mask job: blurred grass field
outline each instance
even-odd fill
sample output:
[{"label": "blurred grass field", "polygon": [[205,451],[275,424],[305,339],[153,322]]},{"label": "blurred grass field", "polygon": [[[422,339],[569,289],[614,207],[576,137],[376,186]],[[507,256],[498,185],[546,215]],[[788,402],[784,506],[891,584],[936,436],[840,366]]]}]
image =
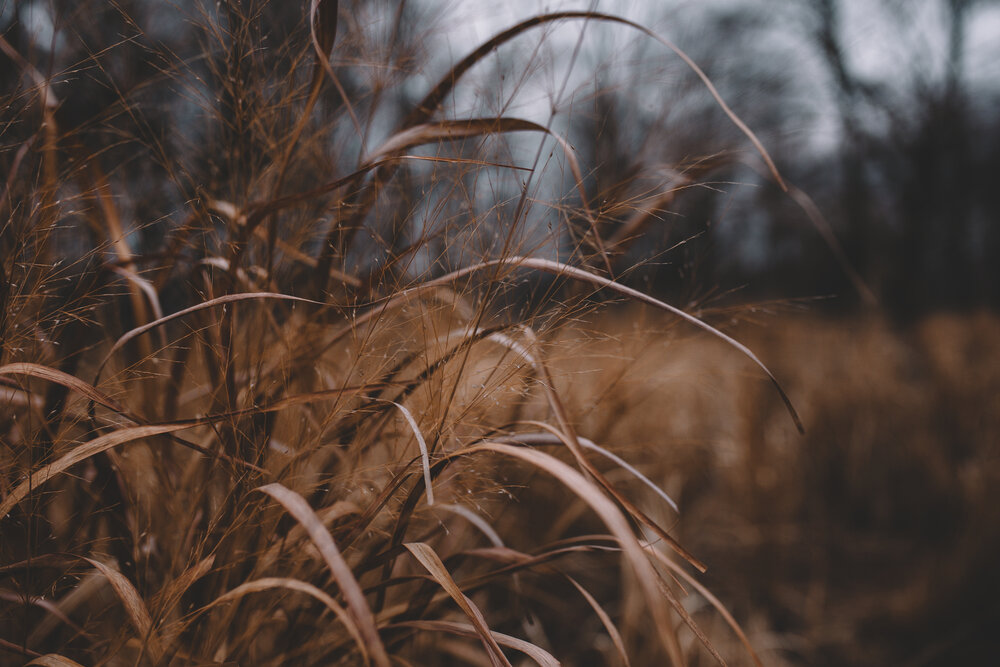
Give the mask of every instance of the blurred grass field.
[{"label": "blurred grass field", "polygon": [[557,365],[566,373],[563,387],[584,435],[614,446],[665,488],[681,504],[676,533],[709,567],[705,582],[757,631],[755,644],[773,664],[846,665],[942,665],[987,663],[997,643],[991,629],[1000,613],[996,600],[1000,582],[995,565],[1000,549],[1000,511],[995,490],[1000,477],[1000,320],[992,314],[931,316],[909,327],[896,327],[878,316],[829,317],[784,309],[736,312],[728,331],[753,348],[782,379],[806,426],[804,437],[796,432],[767,383],[723,346],[680,330],[672,323],[629,308],[611,314],[568,336],[561,349],[575,350]]}]

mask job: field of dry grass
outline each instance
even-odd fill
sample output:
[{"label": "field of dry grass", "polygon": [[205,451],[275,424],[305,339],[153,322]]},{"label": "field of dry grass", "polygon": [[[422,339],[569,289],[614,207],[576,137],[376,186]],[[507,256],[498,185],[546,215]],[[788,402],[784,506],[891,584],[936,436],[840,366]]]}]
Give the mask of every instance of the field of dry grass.
[{"label": "field of dry grass", "polygon": [[[1000,467],[1000,321],[994,315],[937,315],[901,329],[877,317],[825,317],[800,313],[741,313],[730,331],[753,348],[784,382],[807,428],[799,436],[765,381],[724,347],[702,337],[692,337],[669,322],[631,309],[605,316],[567,337],[575,342],[554,348],[574,351],[556,365],[566,373],[563,388],[582,434],[607,444],[636,464],[680,503],[681,516],[655,515],[676,523],[678,538],[710,567],[704,581],[747,623],[750,636],[767,664],[949,665],[987,662],[996,644],[990,629],[997,619],[998,578],[993,564],[1000,550],[1000,512],[994,498]],[[718,642],[726,642],[717,616],[705,608],[697,616]]]},{"label": "field of dry grass", "polygon": [[[632,31],[682,63],[779,186],[784,184],[766,149],[686,54],[646,28],[613,16],[577,11],[530,17],[447,64],[413,101],[392,91],[424,84],[413,61],[422,37],[401,7],[316,1],[301,6],[249,1],[194,4],[177,34],[154,37],[149,4],[100,7],[52,42],[48,62],[20,27],[0,36],[5,63],[0,155],[6,171],[0,205],[0,663],[46,665],[391,665],[930,664],[983,657],[996,585],[992,565],[1000,524],[988,496],[997,479],[999,326],[992,316],[940,317],[897,331],[875,317],[830,320],[744,307],[696,315],[630,286],[626,251],[674,200],[676,184],[657,172],[640,198],[597,204],[575,150],[552,126],[507,115],[452,117],[465,74],[510,42],[566,22],[604,22]],[[528,153],[508,135],[536,137]]]},{"label": "field of dry grass", "polygon": [[[216,655],[235,650],[250,664],[334,655],[351,647],[323,613],[301,593],[341,607],[323,594],[322,555],[253,494],[253,486],[276,479],[310,499],[361,583],[386,638],[388,627],[475,632],[425,581],[424,618],[411,618],[419,571],[399,560],[403,543],[432,545],[495,631],[526,638],[568,664],[617,664],[616,625],[634,665],[657,660],[644,594],[617,574],[618,551],[576,477],[557,484],[545,472],[470,453],[477,443],[523,442],[554,455],[561,436],[548,401],[512,338],[485,339],[467,359],[454,359],[454,292],[435,307],[400,310],[399,330],[387,320],[368,337],[332,347],[327,328],[290,314],[284,342],[240,339],[237,349],[273,364],[288,398],[267,426],[245,421],[228,436],[239,439],[267,427],[268,449],[255,455],[253,466],[189,450],[226,432],[196,417],[212,384],[189,364],[166,396],[141,389],[159,376],[154,370],[110,369],[101,391],[70,398],[56,442],[60,452],[87,438],[88,407],[99,423],[122,422],[117,431],[90,440],[117,443],[51,482],[38,477],[26,503],[33,513],[5,516],[5,626],[26,635],[25,648],[53,646],[78,658],[102,654],[114,664],[143,656],[151,636],[173,645],[171,661],[182,665],[198,650]],[[991,496],[999,474],[1000,323],[994,316],[938,316],[901,331],[876,318],[826,318],[801,314],[738,314],[725,329],[751,345],[783,380],[807,427],[800,436],[768,381],[734,349],[675,321],[638,308],[617,308],[584,315],[541,339],[554,389],[579,440],[600,445],[629,462],[679,504],[679,513],[634,475],[603,455],[593,460],[609,482],[709,568],[701,580],[739,620],[764,664],[952,664],[986,657],[997,582],[992,566],[1000,541],[1000,518]],[[4,375],[37,378],[5,388],[9,444],[40,427],[45,384],[61,377],[32,367],[7,365]],[[718,610],[687,583],[675,593],[716,650],[732,664],[748,663],[747,652]],[[405,633],[388,646],[420,665],[425,660],[489,661],[473,644]],[[180,440],[150,439],[104,410],[136,415],[146,401],[172,403]],[[316,388],[317,384],[364,387],[367,378],[390,376],[392,386],[413,388],[404,401]],[[408,345],[431,358],[452,358],[419,384],[408,383]],[[677,635],[689,665],[716,662],[693,634]],[[433,501],[420,482],[418,437],[433,459]],[[307,360],[311,373],[286,371],[306,344],[329,352]],[[657,544],[659,535],[640,523],[639,537]],[[20,488],[7,482],[5,513]],[[287,645],[288,635],[324,642]]]}]

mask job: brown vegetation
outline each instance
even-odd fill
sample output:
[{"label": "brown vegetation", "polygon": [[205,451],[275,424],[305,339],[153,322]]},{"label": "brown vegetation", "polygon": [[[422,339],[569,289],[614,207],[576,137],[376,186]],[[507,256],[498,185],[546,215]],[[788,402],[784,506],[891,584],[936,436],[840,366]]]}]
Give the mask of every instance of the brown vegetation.
[{"label": "brown vegetation", "polygon": [[[1000,472],[1000,322],[994,315],[936,315],[902,331],[875,317],[829,318],[765,311],[739,313],[731,331],[750,345],[782,379],[801,413],[807,434],[799,436],[761,378],[721,345],[680,331],[669,322],[632,310],[611,314],[553,344],[553,349],[574,350],[552,363],[565,374],[560,386],[583,435],[612,446],[678,500],[677,537],[710,567],[704,580],[747,624],[752,641],[768,664],[871,664],[944,665],[984,661],[994,645],[989,628],[1000,612],[994,600],[999,582],[990,564],[1000,552],[1000,515],[992,497]],[[710,609],[694,616],[708,629],[720,623]],[[738,656],[725,648],[726,633],[709,631],[724,655]],[[669,510],[655,516],[671,522]]]},{"label": "brown vegetation", "polygon": [[[875,616],[892,614],[880,634],[939,624],[936,605],[972,601],[996,536],[983,508],[995,471],[996,410],[982,412],[983,396],[996,396],[997,370],[973,357],[996,358],[993,319],[932,321],[904,335],[867,320],[850,336],[841,323],[780,320],[733,337],[692,314],[627,285],[626,249],[675,196],[672,186],[596,210],[574,149],[549,125],[508,116],[451,118],[446,103],[466,73],[506,43],[564,21],[610,22],[637,31],[680,59],[782,184],[765,148],[684,52],[635,23],[586,11],[536,16],[475,48],[412,105],[389,93],[404,84],[419,39],[402,4],[391,16],[389,39],[359,27],[366,3],[349,12],[328,0],[303,7],[267,2],[196,3],[175,51],[143,32],[148,4],[104,6],[43,64],[34,44],[0,38],[15,75],[4,74],[2,227],[0,234],[0,661],[48,665],[325,664],[683,664],[727,658],[736,663],[852,660],[850,637]],[[545,203],[536,184],[545,147],[574,194]],[[540,138],[534,164],[503,139],[514,132]],[[607,296],[629,298],[645,310],[600,314],[596,304]],[[335,45],[369,76],[339,77]],[[894,642],[881,641],[858,660],[903,656]],[[527,223],[533,206],[551,213],[547,236]],[[946,634],[937,650],[948,653],[964,636]],[[913,560],[907,569],[885,564],[903,553]],[[487,207],[476,189],[496,187]],[[925,586],[931,562],[940,586]],[[116,28],[131,38],[107,42]],[[369,134],[386,138],[368,151]]]}]

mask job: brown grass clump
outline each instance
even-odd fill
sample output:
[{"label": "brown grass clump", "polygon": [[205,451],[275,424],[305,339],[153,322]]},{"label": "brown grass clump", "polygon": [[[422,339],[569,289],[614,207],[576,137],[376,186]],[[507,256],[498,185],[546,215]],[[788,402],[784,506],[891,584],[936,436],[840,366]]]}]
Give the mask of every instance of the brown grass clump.
[{"label": "brown grass clump", "polygon": [[[506,44],[540,26],[571,20],[611,22],[653,34],[623,19],[583,11],[539,16],[499,34],[453,66],[423,98],[400,114],[393,96],[418,50],[404,6],[391,16],[389,38],[363,28],[367,10],[316,0],[304,7],[258,2],[191,3],[172,48],[147,32],[162,17],[145,5],[77,8],[59,21],[45,58],[39,45],[0,36],[0,46],[17,75],[5,79],[3,227],[0,313],[0,651],[4,661],[50,665],[523,663],[682,664],[696,654],[721,656],[688,610],[695,591],[711,602],[752,661],[758,660],[737,623],[691,574],[705,568],[671,535],[671,499],[591,432],[550,364],[550,340],[561,323],[586,311],[587,288],[639,300],[699,327],[764,370],[794,420],[798,418],[775,379],[747,347],[678,308],[619,284],[624,243],[592,210],[574,151],[550,126],[508,116],[449,118],[444,104],[469,69]],[[550,204],[561,228],[539,242],[523,222],[539,194],[523,180],[484,212],[477,179],[534,178],[540,164],[525,166],[501,138],[516,131],[554,141],[578,199]],[[688,65],[781,181],[765,150],[685,54],[657,37]]]}]

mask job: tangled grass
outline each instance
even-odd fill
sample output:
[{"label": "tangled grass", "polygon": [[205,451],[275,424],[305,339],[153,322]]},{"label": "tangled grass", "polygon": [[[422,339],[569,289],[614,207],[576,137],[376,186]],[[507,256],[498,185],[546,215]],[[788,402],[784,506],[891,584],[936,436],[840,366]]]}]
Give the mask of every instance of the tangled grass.
[{"label": "tangled grass", "polygon": [[[454,65],[385,133],[413,42],[401,36],[409,17],[399,4],[385,49],[372,48],[365,29],[337,25],[364,12],[316,0],[304,9],[250,1],[192,6],[177,53],[143,32],[146,5],[108,7],[85,21],[81,9],[67,16],[84,55],[51,55],[45,67],[12,38],[0,42],[18,74],[5,84],[2,285],[0,289],[0,579],[2,660],[44,665],[205,664],[540,664],[682,664],[699,652],[720,657],[684,605],[688,595],[707,599],[759,664],[740,626],[696,578],[702,564],[670,534],[671,498],[607,445],[581,436],[547,360],[555,331],[595,306],[598,292],[640,301],[705,330],[770,374],[748,348],[690,314],[622,284],[624,250],[665,200],[663,193],[625,222],[602,219],[592,208],[573,149],[548,126],[509,116],[445,118],[446,102],[469,68],[536,28],[570,20],[613,22],[656,38],[686,62],[778,176],[766,152],[685,54],[639,25],[589,11],[540,15],[500,33]],[[561,228],[539,243],[525,221],[537,195],[525,182],[484,212],[475,189],[495,174],[532,179],[541,166],[523,166],[499,139],[513,133],[538,133],[559,149],[575,195],[550,205]],[[375,74],[343,80],[331,52],[352,56]],[[134,31],[121,43],[100,40],[101,21],[114,19]],[[120,68],[136,77],[127,88],[116,87]],[[79,111],[92,93],[102,100],[90,114]],[[388,137],[367,152],[368,136]]]}]

